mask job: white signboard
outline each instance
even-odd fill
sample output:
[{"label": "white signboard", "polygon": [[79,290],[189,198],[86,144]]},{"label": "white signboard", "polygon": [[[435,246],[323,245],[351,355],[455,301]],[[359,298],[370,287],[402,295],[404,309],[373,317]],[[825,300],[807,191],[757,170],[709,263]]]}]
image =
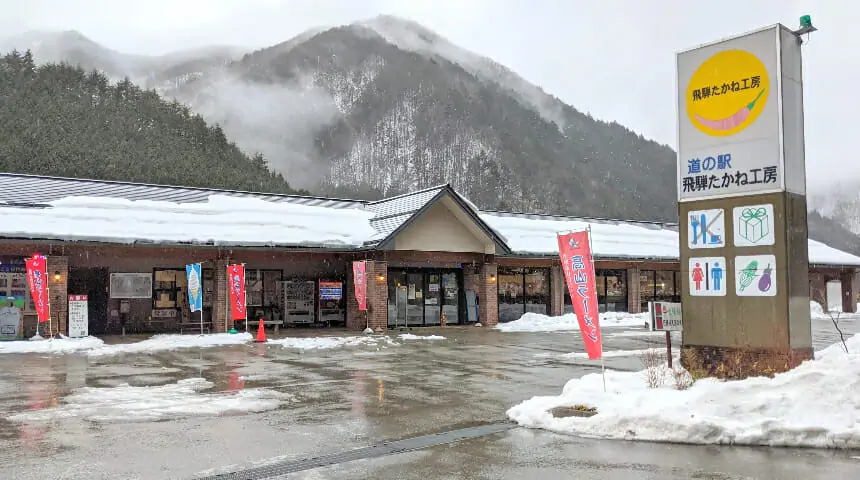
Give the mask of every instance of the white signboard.
[{"label": "white signboard", "polygon": [[153,295],[152,284],[152,273],[111,273],[110,278],[110,298],[143,299],[151,299]]},{"label": "white signboard", "polygon": [[19,332],[21,317],[21,312],[19,308],[9,305],[0,306],[0,338],[5,339],[15,339],[19,337]]},{"label": "white signboard", "polygon": [[690,293],[691,296],[726,296],[726,262],[725,257],[691,257],[689,260],[689,268],[688,273],[689,277]]},{"label": "white signboard", "polygon": [[733,210],[733,215],[734,245],[738,247],[761,246],[771,246],[775,244],[774,223],[774,210],[772,204],[762,204],[760,205],[755,205],[736,207]]},{"label": "white signboard", "polygon": [[723,209],[711,209],[709,210],[701,210],[689,212],[687,220],[688,230],[688,245],[690,249],[721,248],[725,246],[725,217]]},{"label": "white signboard", "polygon": [[681,303],[659,302],[651,302],[650,308],[651,318],[651,331],[682,331],[683,327]]},{"label": "white signboard", "polygon": [[88,297],[85,295],[68,295],[68,330],[70,338],[78,338],[88,336]]},{"label": "white signboard", "polygon": [[751,255],[747,256],[739,256],[735,257],[735,282],[736,294],[739,296],[748,296],[771,297],[777,295],[777,289],[775,269],[776,269],[776,259],[774,255]]},{"label": "white signboard", "polygon": [[678,183],[679,201],[685,201],[784,191],[805,194],[805,163],[803,153],[802,97],[800,45],[796,35],[783,26],[778,25],[716,43],[702,46],[677,54],[678,116]]}]

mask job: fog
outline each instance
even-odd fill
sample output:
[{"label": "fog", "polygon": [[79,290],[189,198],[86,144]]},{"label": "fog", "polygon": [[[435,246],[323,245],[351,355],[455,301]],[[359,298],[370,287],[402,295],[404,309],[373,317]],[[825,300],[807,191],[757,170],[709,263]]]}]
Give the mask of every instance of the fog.
[{"label": "fog", "polygon": [[339,113],[333,98],[323,89],[316,86],[310,76],[300,76],[298,80],[289,83],[265,84],[244,80],[225,72],[212,79],[206,80],[207,86],[196,98],[188,102],[194,111],[200,114],[210,122],[220,124],[229,140],[233,141],[247,154],[262,153],[272,169],[284,175],[294,188],[312,189],[323,179],[328,170],[326,160],[319,157],[315,144],[316,133],[325,126],[334,123]]}]

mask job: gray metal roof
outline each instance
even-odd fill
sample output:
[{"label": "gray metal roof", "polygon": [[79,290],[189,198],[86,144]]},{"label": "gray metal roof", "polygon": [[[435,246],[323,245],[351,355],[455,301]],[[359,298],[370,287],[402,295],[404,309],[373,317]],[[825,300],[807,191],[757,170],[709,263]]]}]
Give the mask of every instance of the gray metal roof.
[{"label": "gray metal roof", "polygon": [[362,208],[366,202],[354,200],[348,200],[296,195],[285,195],[266,193],[187,187],[156,185],[126,182],[52,177],[18,174],[0,173],[0,202],[11,204],[40,204],[74,196],[122,198],[129,200],[145,200],[190,203],[206,202],[210,195],[219,195],[252,198],[273,202],[285,202],[304,205],[332,208]]},{"label": "gray metal roof", "polygon": [[448,185],[441,185],[406,194],[367,203],[365,207],[372,211],[375,215],[371,222],[371,226],[383,236],[387,236],[394,232],[414,215],[440,194],[442,190],[446,189]]}]

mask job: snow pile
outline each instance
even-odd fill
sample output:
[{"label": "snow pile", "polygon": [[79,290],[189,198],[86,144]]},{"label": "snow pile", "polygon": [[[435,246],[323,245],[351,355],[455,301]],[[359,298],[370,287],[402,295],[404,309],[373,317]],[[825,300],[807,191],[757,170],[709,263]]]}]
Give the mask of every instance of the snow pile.
[{"label": "snow pile", "polygon": [[83,240],[122,243],[180,243],[253,246],[360,246],[375,234],[369,223],[374,213],[360,208],[330,208],[223,195],[211,195],[207,202],[187,203],[95,197],[69,197],[51,202],[49,208],[24,208],[0,206],[0,214],[4,219],[0,231],[1,236],[13,238]]},{"label": "snow pile", "polygon": [[[571,313],[556,317],[552,317],[535,313],[525,313],[520,319],[510,322],[498,324],[496,328],[500,331],[508,333],[518,332],[543,332],[566,331],[579,331],[579,325],[576,315]],[[600,314],[600,325],[606,327],[643,327],[650,319],[649,313],[632,314],[624,312],[609,312]]]},{"label": "snow pile", "polygon": [[445,340],[446,337],[438,335],[416,335],[407,333],[399,335],[399,338],[403,340]]},{"label": "snow pile", "polygon": [[311,350],[328,349],[344,347],[354,347],[364,345],[378,345],[379,343],[394,344],[387,336],[360,336],[338,337],[330,336],[332,337],[288,337],[279,339],[269,340],[270,344],[280,345],[285,348],[304,350]]},{"label": "snow pile", "polygon": [[[860,357],[860,334],[847,341],[850,354],[846,354],[839,343],[817,353],[816,360],[805,362],[794,370],[770,378],[760,377],[728,382],[709,379],[700,380],[687,390],[676,390],[671,385],[649,390],[643,372],[606,371],[607,393],[603,392],[601,374],[591,374],[567,382],[560,396],[532,398],[508,410],[508,416],[523,426],[588,437],[700,444],[730,444],[832,448],[860,448]],[[589,418],[555,418],[549,412],[553,407],[583,404],[597,408],[598,414]]]},{"label": "snow pile", "polygon": [[182,379],[174,384],[138,387],[126,384],[109,388],[82,387],[64,398],[60,406],[44,409],[23,412],[6,417],[11,421],[24,422],[39,422],[70,418],[75,418],[96,422],[119,422],[152,421],[179,417],[212,416],[273,410],[291,399],[290,395],[263,388],[214,393],[201,393],[215,385],[202,378]]},{"label": "snow pile", "polygon": [[155,335],[148,339],[134,343],[103,345],[86,352],[90,356],[105,356],[110,355],[152,353],[162,351],[190,348],[197,348],[243,344],[251,341],[253,337],[249,332],[236,334],[220,333],[216,334],[196,335],[167,334]]},{"label": "snow pile", "polygon": [[20,341],[14,340],[10,341],[0,342],[0,354],[24,354],[29,353],[52,354],[61,354],[89,350],[103,346],[105,342],[95,337],[72,338],[64,337],[57,339],[48,339],[25,341]]}]

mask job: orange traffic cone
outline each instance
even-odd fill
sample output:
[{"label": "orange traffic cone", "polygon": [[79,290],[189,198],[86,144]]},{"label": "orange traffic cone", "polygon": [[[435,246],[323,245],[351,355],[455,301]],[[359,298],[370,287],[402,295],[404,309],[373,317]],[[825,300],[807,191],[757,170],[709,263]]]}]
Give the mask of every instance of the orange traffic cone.
[{"label": "orange traffic cone", "polygon": [[261,318],[259,322],[259,325],[256,338],[255,341],[257,343],[262,343],[267,341],[265,332],[264,327],[264,322],[262,318]]}]

